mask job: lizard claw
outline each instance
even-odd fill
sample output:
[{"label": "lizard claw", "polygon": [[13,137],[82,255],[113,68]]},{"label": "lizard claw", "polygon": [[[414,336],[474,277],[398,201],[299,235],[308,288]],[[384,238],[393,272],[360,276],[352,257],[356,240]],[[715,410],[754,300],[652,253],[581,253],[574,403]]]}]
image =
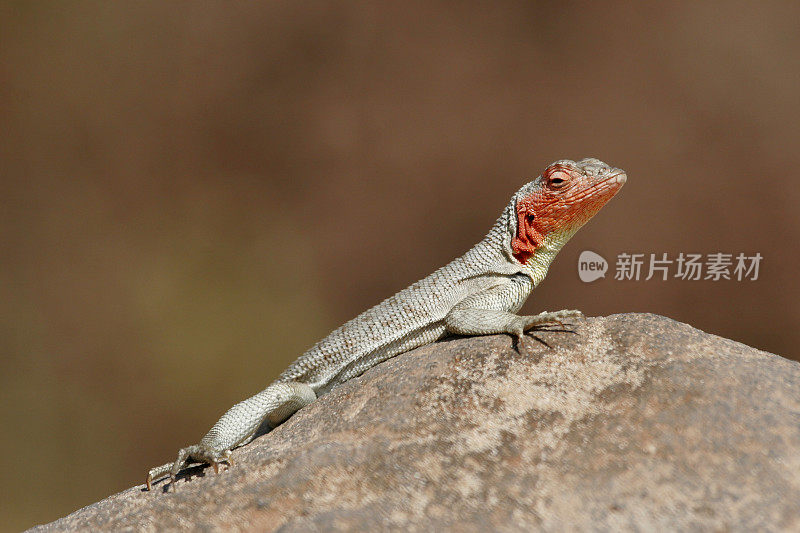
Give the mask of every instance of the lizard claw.
[{"label": "lizard claw", "polygon": [[148,491],[152,490],[153,481],[161,478],[169,473],[173,463],[168,463],[158,467],[154,467],[148,472],[145,483]]},{"label": "lizard claw", "polygon": [[513,347],[517,353],[521,355],[524,347],[523,343],[525,336],[524,332],[521,333],[515,332],[514,337]]},{"label": "lizard claw", "polygon": [[227,463],[229,467],[233,465],[230,455],[230,450],[225,450],[219,454],[215,454],[213,458],[208,461],[214,469],[215,474],[219,474],[219,466],[221,462]]}]

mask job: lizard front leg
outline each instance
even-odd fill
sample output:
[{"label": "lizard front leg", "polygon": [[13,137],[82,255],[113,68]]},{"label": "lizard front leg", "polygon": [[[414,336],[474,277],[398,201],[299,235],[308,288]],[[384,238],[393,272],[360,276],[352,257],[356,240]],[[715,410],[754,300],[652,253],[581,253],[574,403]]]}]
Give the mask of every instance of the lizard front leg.
[{"label": "lizard front leg", "polygon": [[546,311],[536,315],[519,315],[508,311],[519,298],[520,288],[512,281],[494,286],[488,289],[469,296],[454,306],[445,318],[445,325],[449,333],[464,335],[483,335],[505,333],[515,336],[518,343],[522,341],[525,333],[536,326],[549,323],[561,323],[565,320],[573,318],[582,318],[583,314],[577,310],[564,310],[553,312]]},{"label": "lizard front leg", "polygon": [[285,420],[297,411],[315,400],[317,395],[310,386],[297,382],[274,383],[264,390],[248,399],[237,404],[227,411],[198,444],[181,449],[175,462],[150,469],[145,482],[149,491],[152,487],[152,482],[168,474],[173,482],[180,471],[188,465],[207,463],[212,465],[217,472],[220,461],[230,463],[230,451],[251,441],[265,419],[275,426]]}]

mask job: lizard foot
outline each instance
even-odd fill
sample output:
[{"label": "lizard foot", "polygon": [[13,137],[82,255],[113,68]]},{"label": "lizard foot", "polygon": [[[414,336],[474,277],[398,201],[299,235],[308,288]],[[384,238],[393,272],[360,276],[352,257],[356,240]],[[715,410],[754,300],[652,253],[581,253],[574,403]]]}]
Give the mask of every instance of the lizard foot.
[{"label": "lizard foot", "polygon": [[565,328],[565,322],[571,319],[581,319],[585,318],[582,312],[578,310],[559,310],[561,311],[549,312],[545,311],[537,315],[520,317],[523,319],[523,331],[528,331],[538,326],[550,323],[556,323]]},{"label": "lizard foot", "polygon": [[[516,337],[516,348],[519,352],[519,347],[523,345],[524,338],[526,333],[540,326],[553,323],[560,325],[566,331],[568,331],[567,326],[569,319],[581,319],[585,317],[582,312],[578,310],[562,310],[553,312],[545,311],[536,315],[524,316],[520,316],[513,325],[510,333]],[[551,347],[545,342],[537,337],[535,338],[546,346]]]},{"label": "lizard foot", "polygon": [[174,485],[177,475],[184,469],[201,464],[210,464],[214,469],[215,473],[219,474],[219,463],[226,462],[229,466],[233,466],[233,461],[230,455],[230,449],[220,450],[216,450],[210,449],[201,444],[186,447],[180,450],[177,458],[175,462],[162,465],[154,468],[149,471],[146,479],[146,485],[148,490],[152,490],[152,484],[168,474],[171,481],[170,485]]}]

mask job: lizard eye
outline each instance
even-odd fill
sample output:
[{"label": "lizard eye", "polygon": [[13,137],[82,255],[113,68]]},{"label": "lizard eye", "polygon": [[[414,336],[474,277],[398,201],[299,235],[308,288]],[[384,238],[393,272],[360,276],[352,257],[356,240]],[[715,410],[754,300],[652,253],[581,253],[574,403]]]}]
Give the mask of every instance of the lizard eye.
[{"label": "lizard eye", "polygon": [[558,189],[564,186],[568,183],[568,175],[563,172],[556,172],[547,178],[547,186],[552,189]]}]

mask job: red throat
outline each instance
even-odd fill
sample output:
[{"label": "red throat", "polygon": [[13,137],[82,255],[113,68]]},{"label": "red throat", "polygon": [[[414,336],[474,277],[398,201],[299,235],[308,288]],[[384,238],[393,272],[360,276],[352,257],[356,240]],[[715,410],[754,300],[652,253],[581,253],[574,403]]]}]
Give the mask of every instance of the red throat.
[{"label": "red throat", "polygon": [[540,231],[535,227],[536,223],[536,219],[531,206],[526,202],[522,201],[517,204],[517,214],[518,226],[516,234],[511,243],[512,251],[514,258],[522,264],[526,264],[536,250],[542,243],[544,238]]}]

